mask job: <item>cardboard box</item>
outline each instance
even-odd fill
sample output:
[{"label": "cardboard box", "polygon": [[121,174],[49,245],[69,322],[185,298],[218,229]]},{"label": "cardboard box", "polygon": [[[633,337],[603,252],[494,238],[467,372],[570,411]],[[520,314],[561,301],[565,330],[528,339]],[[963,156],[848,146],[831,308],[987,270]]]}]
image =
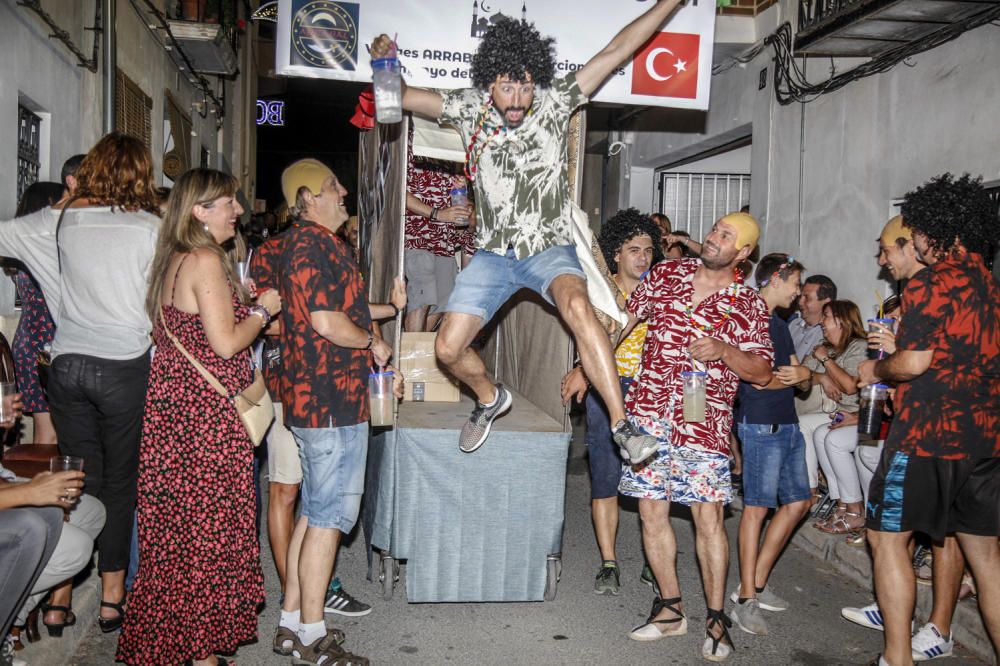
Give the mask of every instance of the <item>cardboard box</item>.
[{"label": "cardboard box", "polygon": [[401,338],[399,367],[405,379],[405,387],[404,400],[416,402],[458,402],[460,395],[457,381],[445,373],[443,369],[437,362],[434,349],[437,334],[433,332],[403,332]]}]

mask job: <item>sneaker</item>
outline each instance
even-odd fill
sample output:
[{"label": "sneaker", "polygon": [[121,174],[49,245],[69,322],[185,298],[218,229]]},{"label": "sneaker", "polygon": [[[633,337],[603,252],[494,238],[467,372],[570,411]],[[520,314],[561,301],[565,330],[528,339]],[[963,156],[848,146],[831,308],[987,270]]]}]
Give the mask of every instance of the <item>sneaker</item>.
[{"label": "sneaker", "polygon": [[12,636],[8,635],[0,641],[0,666],[27,666],[27,662],[19,657],[15,656],[14,647],[14,641]]},{"label": "sneaker", "polygon": [[884,621],[877,602],[874,602],[862,608],[847,607],[841,609],[841,615],[847,620],[868,628],[880,631],[884,631]]},{"label": "sneaker", "polygon": [[627,453],[627,458],[633,465],[638,464],[656,454],[659,444],[654,436],[641,433],[627,420],[618,421],[613,432],[613,439],[620,449]]},{"label": "sneaker", "polygon": [[328,590],[328,595],[324,605],[324,611],[327,613],[335,613],[351,617],[360,617],[368,614],[373,610],[371,606],[358,600],[351,595],[342,587],[335,590]]},{"label": "sneaker", "polygon": [[[773,612],[780,612],[788,609],[788,602],[778,596],[766,585],[762,591],[757,592],[755,597],[758,602],[761,609]],[[740,587],[737,587],[730,596],[731,601],[738,604]]]},{"label": "sneaker", "polygon": [[491,406],[486,406],[481,403],[477,402],[468,421],[463,426],[460,438],[460,449],[466,453],[474,452],[483,444],[488,436],[494,420],[511,408],[513,395],[500,384],[496,384],[496,398]]},{"label": "sneaker", "polygon": [[742,603],[737,602],[732,610],[731,617],[737,626],[745,632],[754,635],[767,635],[768,629],[758,599],[751,598]]},{"label": "sneaker", "polygon": [[911,642],[912,656],[914,661],[926,661],[941,657],[952,656],[954,644],[953,639],[944,637],[933,623],[928,622],[912,637]]},{"label": "sneaker", "polygon": [[657,597],[660,597],[660,591],[652,571],[648,563],[645,563],[641,572],[640,581],[653,589]]},{"label": "sneaker", "polygon": [[602,565],[597,574],[595,579],[594,592],[597,594],[605,594],[618,595],[620,588],[620,571],[616,561],[605,561]]}]

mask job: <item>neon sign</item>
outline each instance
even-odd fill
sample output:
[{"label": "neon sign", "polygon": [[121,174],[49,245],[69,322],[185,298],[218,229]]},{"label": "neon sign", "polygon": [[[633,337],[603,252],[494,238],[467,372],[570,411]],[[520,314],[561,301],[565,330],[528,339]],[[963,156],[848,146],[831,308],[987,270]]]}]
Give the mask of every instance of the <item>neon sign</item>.
[{"label": "neon sign", "polygon": [[281,126],[285,125],[284,117],[285,101],[265,100],[257,99],[257,114],[256,123],[258,126],[262,125]]}]

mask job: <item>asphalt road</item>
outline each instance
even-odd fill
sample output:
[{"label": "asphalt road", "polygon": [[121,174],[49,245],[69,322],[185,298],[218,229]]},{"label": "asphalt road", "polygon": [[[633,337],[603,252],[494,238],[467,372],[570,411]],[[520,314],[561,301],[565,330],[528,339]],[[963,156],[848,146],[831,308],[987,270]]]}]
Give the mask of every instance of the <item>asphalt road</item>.
[{"label": "asphalt road", "polygon": [[[375,606],[371,614],[357,619],[328,614],[327,623],[346,631],[348,649],[370,658],[373,664],[700,664],[705,607],[694,552],[692,524],[688,515],[673,517],[679,545],[678,567],[689,621],[688,635],[647,643],[632,642],[625,634],[646,619],[653,597],[651,589],[638,581],[642,563],[637,512],[627,507],[622,511],[618,545],[623,585],[619,596],[600,596],[593,594],[593,578],[600,563],[589,518],[589,482],[580,445],[574,444],[569,462],[562,574],[555,601],[540,603],[466,604],[408,604],[400,586],[390,601],[381,600],[378,585],[368,582],[363,538],[359,535],[339,555],[338,573],[349,592]],[[792,545],[780,560],[770,585],[792,605],[785,613],[766,613],[771,634],[753,637],[734,627],[732,634],[737,651],[727,664],[800,664],[814,666],[869,663],[881,650],[882,634],[849,623],[840,617],[840,607],[867,605],[872,594]],[[272,654],[270,645],[277,622],[278,582],[264,539],[268,606],[260,616],[258,643],[242,647],[234,657],[240,666],[289,663],[289,659]],[[102,666],[113,663],[116,635],[102,636],[94,626],[69,664],[77,666]],[[735,536],[740,513],[727,517],[731,551],[730,590],[736,582]],[[958,649],[955,657],[935,660],[937,664],[981,664],[974,658]]]}]

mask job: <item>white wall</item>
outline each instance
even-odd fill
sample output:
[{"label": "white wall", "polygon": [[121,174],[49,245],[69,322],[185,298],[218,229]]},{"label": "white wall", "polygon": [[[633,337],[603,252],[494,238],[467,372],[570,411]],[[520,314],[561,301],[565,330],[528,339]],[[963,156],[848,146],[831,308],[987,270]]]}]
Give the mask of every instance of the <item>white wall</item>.
[{"label": "white wall", "polygon": [[[752,133],[751,173],[752,177],[751,211],[763,224],[762,252],[789,251],[806,264],[809,273],[828,273],[838,284],[842,297],[856,301],[866,315],[876,300],[875,291],[885,293],[891,286],[879,279],[874,240],[888,218],[889,202],[943,171],[979,173],[988,180],[1000,177],[996,117],[1000,91],[1000,30],[987,24],[953,41],[917,56],[887,72],[855,82],[804,105],[779,106],[774,99],[771,77],[771,53],[768,49],[753,62],[713,77],[710,110],[699,118],[661,112],[659,127],[647,119],[629,138],[638,147],[632,167],[655,168],[698,153],[740,133]],[[809,62],[811,79],[828,67],[828,60]],[[758,73],[766,65],[769,69],[767,88],[757,91]],[[630,192],[633,201],[642,195]]]}]

